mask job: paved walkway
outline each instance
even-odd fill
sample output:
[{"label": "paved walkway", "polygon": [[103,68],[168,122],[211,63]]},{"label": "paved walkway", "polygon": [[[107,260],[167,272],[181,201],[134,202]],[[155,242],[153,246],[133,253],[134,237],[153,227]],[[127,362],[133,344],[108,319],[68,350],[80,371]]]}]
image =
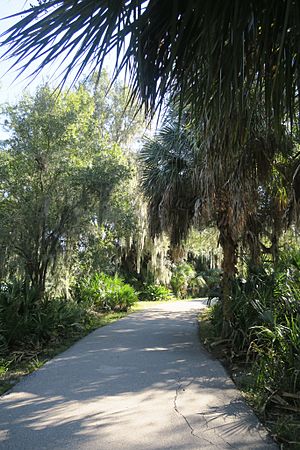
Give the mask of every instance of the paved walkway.
[{"label": "paved walkway", "polygon": [[255,416],[244,403],[220,363],[211,358],[199,344],[196,315],[203,305],[201,301],[166,303],[150,310],[133,314],[113,324],[97,330],[48,363],[42,368],[16,385],[11,392],[0,399],[0,450],[149,450],[248,449],[274,450],[278,447],[269,439]]}]

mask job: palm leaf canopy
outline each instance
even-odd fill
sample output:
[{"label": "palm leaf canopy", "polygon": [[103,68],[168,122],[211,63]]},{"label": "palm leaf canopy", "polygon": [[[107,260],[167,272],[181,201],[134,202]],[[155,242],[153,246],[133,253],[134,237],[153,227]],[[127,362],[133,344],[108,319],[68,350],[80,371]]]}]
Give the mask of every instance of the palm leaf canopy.
[{"label": "palm leaf canopy", "polygon": [[[189,121],[190,115],[186,109],[180,121],[176,115],[176,109],[170,113],[167,122],[152,138],[145,141],[140,153],[142,190],[148,201],[150,232],[153,237],[164,232],[170,236],[172,245],[178,245],[187,235],[192,226],[201,227],[217,223],[219,230],[230,230],[230,237],[237,242],[251,228],[252,232],[267,223],[266,213],[262,224],[261,203],[267,204],[263,197],[272,199],[273,205],[280,203],[280,192],[285,191],[285,186],[291,185],[291,172],[296,163],[292,157],[295,151],[292,139],[283,128],[280,136],[268,128],[264,118],[264,104],[252,117],[248,140],[238,145],[229,153],[215,145],[215,141],[211,139],[211,146],[207,146],[207,141]],[[274,218],[269,207],[268,212],[271,222]],[[224,130],[225,141],[229,139],[227,130]]]},{"label": "palm leaf canopy", "polygon": [[231,120],[232,104],[237,111],[242,110],[249,94],[264,95],[267,117],[279,123],[287,114],[293,119],[300,86],[299,66],[300,50],[300,2],[296,0],[254,0],[250,1],[228,0],[151,0],[147,1],[129,0],[45,0],[21,13],[19,21],[3,34],[2,44],[6,50],[3,57],[15,57],[22,71],[38,60],[37,72],[59,57],[69,57],[70,62],[64,72],[64,81],[69,76],[71,71],[76,68],[74,80],[86,69],[92,70],[101,68],[105,57],[111,49],[116,48],[116,74],[125,67],[129,70],[133,94],[146,106],[146,110],[152,112],[164,102],[165,94],[171,92],[181,97],[181,105],[190,104],[198,117],[206,117],[209,122],[216,117],[220,128],[226,119]]},{"label": "palm leaf canopy", "polygon": [[177,245],[185,238],[192,224],[196,194],[195,188],[191,182],[192,176],[197,164],[198,155],[193,134],[188,131],[186,127],[175,122],[166,124],[152,139],[146,139],[139,155],[139,160],[141,164],[141,173],[142,189],[148,201],[150,233],[154,238],[164,232],[170,236],[172,244]]}]

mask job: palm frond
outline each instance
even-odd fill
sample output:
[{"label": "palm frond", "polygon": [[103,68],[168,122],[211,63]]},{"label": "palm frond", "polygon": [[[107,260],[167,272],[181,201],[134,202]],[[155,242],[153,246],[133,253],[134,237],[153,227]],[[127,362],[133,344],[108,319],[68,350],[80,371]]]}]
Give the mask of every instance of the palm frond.
[{"label": "palm frond", "polygon": [[40,60],[37,72],[58,57],[69,55],[70,61],[65,70],[64,81],[76,67],[75,80],[86,69],[101,69],[105,56],[115,47],[117,54],[116,73],[126,66],[129,71],[133,96],[143,102],[147,110],[152,112],[161,105],[169,91],[179,96],[181,106],[190,104],[196,117],[205,117],[219,131],[232,120],[232,106],[237,112],[237,118],[244,109],[248,96],[254,91],[259,101],[264,95],[266,115],[279,125],[287,114],[293,121],[298,106],[300,82],[299,70],[300,66],[299,37],[300,3],[292,0],[255,0],[251,2],[241,2],[229,0],[188,0],[184,1],[154,0],[147,1],[126,0],[47,0],[24,11],[20,20],[3,34],[2,46],[9,46],[3,57],[15,57],[23,70],[29,68],[34,60]]},{"label": "palm frond", "polygon": [[189,132],[181,125],[175,122],[172,125],[168,124],[159,131],[154,138],[146,140],[138,158],[142,165],[141,174],[142,188],[145,195],[149,202],[150,231],[153,237],[160,234],[164,231],[170,235],[172,244],[176,245],[185,237],[192,223],[192,219],[194,214],[194,206],[196,198],[191,181],[192,171],[194,171],[196,155],[193,139]]}]

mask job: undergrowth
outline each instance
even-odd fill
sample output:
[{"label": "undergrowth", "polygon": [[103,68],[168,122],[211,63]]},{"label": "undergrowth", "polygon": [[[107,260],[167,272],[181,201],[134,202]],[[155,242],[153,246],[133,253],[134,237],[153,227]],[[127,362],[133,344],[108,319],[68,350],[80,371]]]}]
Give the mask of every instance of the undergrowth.
[{"label": "undergrowth", "polygon": [[248,400],[284,449],[300,449],[300,291],[300,254],[294,252],[282,255],[280,260],[274,268],[270,263],[266,263],[255,273],[249,273],[247,280],[236,280],[233,290],[232,307],[231,333],[228,339],[222,339],[221,335],[222,327],[222,306],[220,302],[209,309],[200,319],[201,324],[200,331],[201,338],[208,348],[229,367],[233,378],[244,392]]}]

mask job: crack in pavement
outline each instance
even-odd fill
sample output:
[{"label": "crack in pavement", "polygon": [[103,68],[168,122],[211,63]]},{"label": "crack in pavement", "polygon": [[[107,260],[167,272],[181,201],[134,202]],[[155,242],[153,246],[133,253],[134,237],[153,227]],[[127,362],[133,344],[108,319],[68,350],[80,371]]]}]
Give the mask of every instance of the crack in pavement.
[{"label": "crack in pavement", "polygon": [[[196,438],[205,441],[211,445],[221,449],[223,448],[218,446],[220,445],[215,444],[209,440],[202,436],[200,436],[196,434],[194,429],[187,418],[178,408],[177,403],[177,399],[180,391],[183,386],[183,384],[179,384],[179,385],[176,389],[175,395],[174,398],[174,408],[175,412],[183,418],[187,425],[190,430],[191,435]],[[190,386],[193,382],[194,378],[188,385],[184,386],[184,390]],[[177,385],[180,382],[178,381]]]}]

